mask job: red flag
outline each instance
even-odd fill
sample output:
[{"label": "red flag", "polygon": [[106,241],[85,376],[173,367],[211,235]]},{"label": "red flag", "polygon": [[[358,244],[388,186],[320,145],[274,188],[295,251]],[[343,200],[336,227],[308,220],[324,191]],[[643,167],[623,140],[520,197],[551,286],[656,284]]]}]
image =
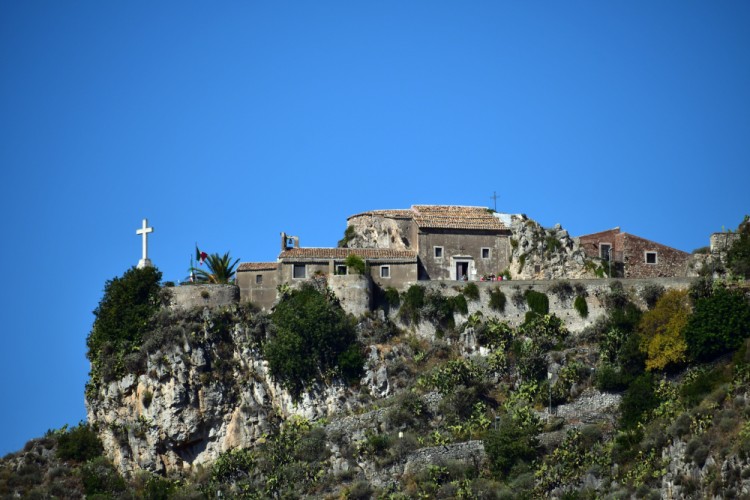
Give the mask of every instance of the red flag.
[{"label": "red flag", "polygon": [[199,262],[199,265],[202,265],[208,256],[207,252],[200,251],[196,244],[196,258]]}]

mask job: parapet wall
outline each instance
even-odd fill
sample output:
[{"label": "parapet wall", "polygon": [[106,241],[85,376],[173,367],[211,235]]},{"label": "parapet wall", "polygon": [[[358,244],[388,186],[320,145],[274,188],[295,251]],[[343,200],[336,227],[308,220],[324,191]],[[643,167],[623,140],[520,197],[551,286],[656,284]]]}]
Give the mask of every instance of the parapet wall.
[{"label": "parapet wall", "polygon": [[[495,317],[513,326],[517,326],[523,323],[528,307],[523,296],[524,292],[529,289],[546,294],[549,300],[549,311],[562,319],[566,327],[572,332],[579,332],[606,314],[600,298],[611,292],[611,284],[616,281],[622,283],[624,290],[635,304],[644,309],[646,305],[641,297],[644,287],[649,284],[658,284],[667,289],[688,289],[693,280],[689,278],[652,278],[650,279],[594,279],[572,280],[527,281],[472,282],[480,289],[480,297],[477,301],[467,299],[468,316],[455,316],[457,324],[466,320],[469,315],[480,311],[484,317]],[[575,287],[580,284],[585,290],[589,315],[583,319],[573,306],[576,294],[562,300],[554,293],[550,292],[550,288],[564,281]],[[457,295],[467,284],[453,281],[421,281],[406,285],[418,284],[428,289],[438,291],[446,296]],[[505,311],[501,312],[495,311],[489,307],[489,291],[496,288],[500,289],[506,297]],[[397,320],[397,309],[390,311],[391,320]],[[423,325],[419,330],[425,330]],[[426,335],[430,332],[420,332]]]},{"label": "parapet wall", "polygon": [[239,287],[235,285],[221,284],[193,284],[166,288],[170,294],[169,307],[173,309],[191,309],[197,307],[207,307],[211,308],[230,305],[239,303],[240,293]]}]

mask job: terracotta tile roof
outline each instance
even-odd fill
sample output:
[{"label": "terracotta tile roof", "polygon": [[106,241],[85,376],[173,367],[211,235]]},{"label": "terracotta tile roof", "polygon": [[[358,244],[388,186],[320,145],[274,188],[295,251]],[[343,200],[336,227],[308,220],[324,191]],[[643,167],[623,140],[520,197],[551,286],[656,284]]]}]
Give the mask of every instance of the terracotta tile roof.
[{"label": "terracotta tile roof", "polygon": [[346,259],[347,256],[353,253],[365,259],[392,260],[399,260],[411,262],[416,262],[418,252],[411,250],[376,249],[322,248],[294,248],[280,252],[279,259]]},{"label": "terracotta tile roof", "polygon": [[498,218],[493,215],[487,207],[478,207],[447,205],[414,205],[410,209],[374,210],[350,216],[348,220],[356,217],[369,216],[379,216],[389,218],[413,219],[419,228],[432,229],[455,229],[478,230],[488,230],[497,231],[506,230],[507,226]]},{"label": "terracotta tile roof", "polygon": [[237,269],[238,272],[249,271],[261,271],[276,270],[278,267],[278,263],[274,262],[249,262],[245,263],[241,263]]},{"label": "terracotta tile roof", "polygon": [[350,216],[347,220],[357,217],[366,216],[380,216],[388,218],[395,218],[408,219],[412,218],[414,214],[411,209],[389,209],[385,210],[373,210],[357,214]]},{"label": "terracotta tile roof", "polygon": [[446,205],[414,205],[411,209],[415,212],[414,219],[418,227],[424,229],[452,229],[485,230],[501,231],[507,229],[500,219],[496,217],[485,207],[454,206]]}]

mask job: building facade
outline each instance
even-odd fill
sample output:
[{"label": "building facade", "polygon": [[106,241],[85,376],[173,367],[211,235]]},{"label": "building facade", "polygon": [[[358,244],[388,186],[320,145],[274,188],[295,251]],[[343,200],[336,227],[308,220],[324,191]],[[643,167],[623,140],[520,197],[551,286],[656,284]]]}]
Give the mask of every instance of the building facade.
[{"label": "building facade", "polygon": [[579,241],[587,256],[602,259],[606,263],[611,262],[617,271],[614,275],[626,278],[683,277],[687,275],[690,255],[686,252],[621,231],[619,227],[596,233],[580,236]]}]

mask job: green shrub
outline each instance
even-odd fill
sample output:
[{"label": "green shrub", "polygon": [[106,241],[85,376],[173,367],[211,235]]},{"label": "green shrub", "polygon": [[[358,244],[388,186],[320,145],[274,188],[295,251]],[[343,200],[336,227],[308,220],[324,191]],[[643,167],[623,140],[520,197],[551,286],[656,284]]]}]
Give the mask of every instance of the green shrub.
[{"label": "green shrub", "polygon": [[501,289],[496,287],[486,290],[490,297],[489,302],[489,306],[492,310],[500,312],[504,312],[505,308],[506,300],[505,294],[503,293]]},{"label": "green shrub", "polygon": [[477,284],[473,283],[468,283],[462,290],[463,295],[470,300],[475,301],[479,299],[480,293]]},{"label": "green shrub", "polygon": [[744,295],[740,292],[731,291],[719,286],[714,292],[712,296],[699,299],[696,303],[694,311],[687,323],[684,333],[690,355],[694,359],[703,361],[710,360],[741,345],[744,339],[750,336],[750,306]]},{"label": "green shrub", "polygon": [[549,313],[549,300],[546,294],[528,289],[524,294],[527,303],[531,311],[539,315],[545,315]]},{"label": "green shrub", "polygon": [[108,382],[126,373],[124,361],[125,356],[139,350],[143,337],[149,326],[149,320],[159,308],[159,284],[162,274],[155,267],[147,267],[140,269],[133,267],[121,276],[107,281],[104,290],[104,295],[94,313],[95,317],[94,325],[87,339],[87,356],[91,363],[91,383],[96,384],[99,379],[104,382]]},{"label": "green shrub", "polygon": [[338,248],[346,248],[349,242],[356,237],[356,232],[354,226],[348,226],[345,230],[344,235],[342,239],[338,241]]},{"label": "green shrub", "polygon": [[399,316],[402,320],[414,324],[418,324],[421,318],[421,311],[425,304],[425,287],[416,284],[411,286],[402,294],[401,301],[401,307],[399,310]]},{"label": "green shrub", "polygon": [[398,307],[400,303],[400,299],[398,290],[393,287],[387,287],[384,292],[384,296],[385,300],[390,307]]},{"label": "green shrub", "polygon": [[620,423],[625,429],[635,428],[647,412],[655,408],[659,405],[659,400],[655,392],[655,387],[653,377],[650,373],[645,373],[634,380],[627,389],[622,399],[620,406],[621,412]]},{"label": "green shrub", "polygon": [[496,477],[501,479],[507,477],[513,467],[522,462],[530,463],[536,457],[539,444],[537,429],[532,426],[526,426],[507,415],[501,418],[497,429],[488,431],[484,441],[484,446],[492,473]]},{"label": "green shrub", "polygon": [[735,275],[750,279],[750,216],[746,215],[743,221],[738,228],[738,232],[740,236],[733,244],[727,253],[728,266]]},{"label": "green shrub", "polygon": [[548,292],[556,296],[560,302],[564,302],[572,298],[575,292],[572,285],[567,281],[564,280],[560,281],[556,281],[549,287]]},{"label": "green shrub", "polygon": [[305,386],[322,376],[338,375],[348,381],[356,380],[361,373],[364,365],[364,358],[361,347],[357,340],[354,325],[337,302],[317,290],[310,284],[305,284],[298,290],[291,291],[276,307],[271,315],[273,327],[271,334],[264,347],[264,353],[272,375],[294,394],[298,395]]},{"label": "green shrub", "polygon": [[85,462],[102,455],[103,451],[103,446],[98,436],[90,426],[82,422],[79,425],[63,433],[59,434],[58,438],[57,456],[63,460],[74,460],[80,462]]},{"label": "green shrub", "polygon": [[349,254],[345,260],[345,264],[347,268],[355,272],[356,274],[363,275],[366,273],[366,264],[364,260],[356,254],[352,253],[353,254]]},{"label": "green shrub", "polygon": [[641,297],[647,305],[648,309],[652,309],[656,304],[659,299],[665,292],[665,289],[662,285],[651,283],[646,284],[641,292]]},{"label": "green shrub", "polygon": [[574,308],[582,318],[588,318],[588,308],[587,303],[585,297],[578,295],[574,302]]},{"label": "green shrub", "polygon": [[118,473],[112,464],[105,457],[98,457],[89,461],[82,466],[80,471],[82,483],[87,496],[98,494],[105,495],[115,495],[126,490],[127,486],[124,480]]},{"label": "green shrub", "polygon": [[595,377],[594,381],[595,385],[600,391],[613,392],[620,392],[624,390],[628,387],[628,382],[627,377],[624,377],[618,368],[609,363],[602,363],[595,373]]}]

